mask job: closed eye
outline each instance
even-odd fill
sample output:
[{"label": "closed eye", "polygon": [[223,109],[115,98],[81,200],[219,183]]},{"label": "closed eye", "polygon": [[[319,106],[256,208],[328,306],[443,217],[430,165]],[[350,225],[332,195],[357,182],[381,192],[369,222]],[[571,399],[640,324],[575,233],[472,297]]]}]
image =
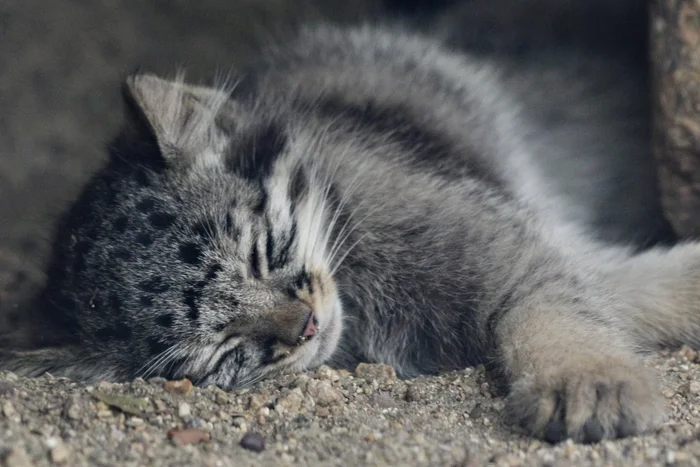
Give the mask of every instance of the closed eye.
[{"label": "closed eye", "polygon": [[291,228],[286,234],[280,234],[276,242],[272,230],[268,227],[266,246],[266,256],[268,267],[270,272],[287,266],[291,259],[291,250],[297,234],[297,226],[296,221],[293,221]]},{"label": "closed eye", "polygon": [[250,265],[250,269],[252,276],[256,279],[262,279],[261,269],[262,267],[261,263],[262,259],[259,252],[258,241],[254,241],[249,260]]}]

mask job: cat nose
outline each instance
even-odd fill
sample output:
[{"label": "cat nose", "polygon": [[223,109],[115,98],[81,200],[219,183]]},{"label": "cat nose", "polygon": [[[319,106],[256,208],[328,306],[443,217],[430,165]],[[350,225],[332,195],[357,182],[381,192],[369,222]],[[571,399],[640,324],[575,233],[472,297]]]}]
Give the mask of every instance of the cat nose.
[{"label": "cat nose", "polygon": [[309,305],[302,301],[296,301],[277,308],[273,312],[273,321],[267,331],[280,342],[287,345],[292,346],[300,345],[312,338],[318,333],[318,321],[313,311]]}]

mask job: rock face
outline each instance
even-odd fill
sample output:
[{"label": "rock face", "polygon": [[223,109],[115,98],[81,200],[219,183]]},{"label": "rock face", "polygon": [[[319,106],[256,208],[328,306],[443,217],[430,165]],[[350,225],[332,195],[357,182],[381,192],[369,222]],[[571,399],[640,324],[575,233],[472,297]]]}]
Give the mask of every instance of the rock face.
[{"label": "rock face", "polygon": [[669,219],[677,233],[685,237],[700,235],[700,177],[700,2],[696,0],[654,0],[652,9],[651,28],[654,98],[654,153],[658,163],[663,206]]}]

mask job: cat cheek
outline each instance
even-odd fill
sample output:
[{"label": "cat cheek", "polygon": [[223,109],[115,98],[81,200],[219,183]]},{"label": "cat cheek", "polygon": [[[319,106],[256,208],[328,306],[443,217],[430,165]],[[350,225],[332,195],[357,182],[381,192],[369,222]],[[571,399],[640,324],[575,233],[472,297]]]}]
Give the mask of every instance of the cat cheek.
[{"label": "cat cheek", "polygon": [[[335,283],[331,277],[323,271],[311,270],[310,277],[310,287],[306,288],[299,293],[299,297],[311,305],[316,315],[320,322],[328,320],[333,314],[338,300],[336,290]],[[322,328],[325,325],[321,324]]]}]

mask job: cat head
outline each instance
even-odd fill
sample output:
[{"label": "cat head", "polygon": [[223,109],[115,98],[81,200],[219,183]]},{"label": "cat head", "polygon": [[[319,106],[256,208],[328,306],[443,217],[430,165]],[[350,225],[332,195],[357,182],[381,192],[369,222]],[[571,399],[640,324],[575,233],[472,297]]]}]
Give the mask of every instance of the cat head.
[{"label": "cat head", "polygon": [[303,158],[310,150],[308,141],[278,114],[237,104],[225,90],[186,85],[182,80],[168,81],[147,74],[128,78],[124,93],[130,110],[127,127],[110,147],[110,162],[90,182],[59,225],[46,285],[24,328],[5,340],[25,347],[0,350],[0,366],[31,375],[50,372],[86,380],[133,378],[139,376],[189,377],[200,384],[215,384],[227,388],[243,385],[283,369],[297,370],[319,365],[334,351],[341,331],[341,307],[329,264],[327,192]]}]

